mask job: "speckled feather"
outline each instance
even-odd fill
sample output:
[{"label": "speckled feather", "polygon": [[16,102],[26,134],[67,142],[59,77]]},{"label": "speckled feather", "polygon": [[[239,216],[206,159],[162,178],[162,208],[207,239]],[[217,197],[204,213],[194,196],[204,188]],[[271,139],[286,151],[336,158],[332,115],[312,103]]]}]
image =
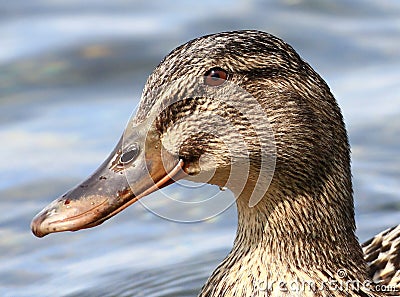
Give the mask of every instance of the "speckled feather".
[{"label": "speckled feather", "polygon": [[361,245],[364,253],[365,259],[368,262],[370,270],[370,277],[376,282],[380,284],[389,285],[400,287],[400,225],[386,230],[385,230]]},{"label": "speckled feather", "polygon": [[[202,156],[210,156],[210,162],[201,168],[207,170],[216,169],[217,178],[210,182],[224,187],[231,158],[226,147],[234,148],[228,151],[237,158],[249,157],[251,161],[251,171],[245,189],[237,199],[238,217],[238,229],[233,249],[212,275],[202,289],[200,297],[237,296],[387,296],[382,293],[364,289],[343,291],[330,289],[322,285],[330,280],[364,282],[373,276],[374,280],[399,285],[399,227],[376,237],[362,250],[356,238],[350,164],[350,150],[346,131],[340,110],[326,83],[288,44],[269,34],[258,31],[237,31],[214,34],[194,39],[172,51],[151,74],[144,89],[136,120],[140,122],[147,118],[158,103],[163,110],[155,120],[165,149],[180,156],[189,165],[197,163]],[[214,102],[205,95],[195,99],[187,94],[202,92],[194,82],[215,65],[228,71],[230,83],[240,86],[254,97],[265,111],[274,135],[276,147],[276,168],[270,187],[260,202],[253,209],[248,206],[249,197],[256,182],[260,159],[260,142],[249,127],[266,125],[258,118],[247,118],[228,106],[233,99],[242,108],[254,108],[245,97],[226,97],[222,102]],[[296,292],[284,292],[277,287],[262,291],[261,284],[283,281],[314,282],[317,288]],[[249,149],[246,157],[231,133],[239,131]],[[215,127],[212,120],[215,115],[229,119],[232,127],[222,125]],[[226,134],[221,141],[212,133],[212,129],[218,129]],[[175,98],[185,99],[171,104]],[[345,271],[345,276],[338,275],[338,271]]]}]

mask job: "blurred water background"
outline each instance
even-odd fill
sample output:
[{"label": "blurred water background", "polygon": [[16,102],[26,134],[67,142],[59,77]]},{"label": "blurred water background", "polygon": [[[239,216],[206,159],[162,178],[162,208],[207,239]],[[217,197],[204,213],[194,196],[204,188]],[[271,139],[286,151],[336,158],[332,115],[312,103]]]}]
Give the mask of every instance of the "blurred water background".
[{"label": "blurred water background", "polygon": [[[272,33],[286,40],[326,79],[342,107],[349,132],[353,153],[353,166],[358,234],[362,241],[387,227],[400,223],[400,2],[385,0],[350,0],[190,1],[137,1],[18,0],[0,2],[0,212],[0,296],[12,297],[25,296],[195,296],[207,277],[232,246],[236,225],[236,212],[234,207],[210,221],[194,224],[180,224],[164,220],[152,214],[138,203],[99,227],[81,232],[54,234],[39,240],[31,234],[29,226],[32,217],[49,202],[91,173],[112,150],[140,97],[140,93],[147,77],[163,57],[174,48],[192,38],[209,33],[237,29],[258,29]],[[183,189],[180,195],[189,195]]]}]

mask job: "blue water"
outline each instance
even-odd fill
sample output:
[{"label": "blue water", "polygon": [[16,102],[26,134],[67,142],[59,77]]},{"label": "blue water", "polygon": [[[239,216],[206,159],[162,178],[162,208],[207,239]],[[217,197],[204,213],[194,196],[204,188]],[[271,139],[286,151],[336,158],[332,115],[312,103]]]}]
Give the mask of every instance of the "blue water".
[{"label": "blue water", "polygon": [[[41,208],[92,172],[113,148],[139,99],[141,90],[149,73],[170,50],[190,39],[204,34],[226,30],[252,28],[270,32],[286,40],[326,79],[343,110],[352,146],[358,234],[362,241],[387,227],[400,223],[400,50],[400,2],[376,0],[306,1],[301,0],[269,1],[205,1],[189,3],[183,0],[171,2],[127,1],[43,1],[19,1],[0,4],[0,141],[1,145],[0,176],[0,297],[30,296],[195,296],[206,278],[229,250],[235,233],[236,215],[234,207],[212,220],[196,224],[179,224],[164,220],[152,214],[138,203],[98,228],[73,233],[54,234],[39,240],[30,233],[29,225],[32,218]],[[178,188],[182,196],[188,193]]]}]

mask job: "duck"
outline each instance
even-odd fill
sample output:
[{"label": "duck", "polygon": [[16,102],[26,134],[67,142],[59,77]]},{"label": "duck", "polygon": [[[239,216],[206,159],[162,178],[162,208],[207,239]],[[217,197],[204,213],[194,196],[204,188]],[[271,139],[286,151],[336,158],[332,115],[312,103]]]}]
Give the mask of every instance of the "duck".
[{"label": "duck", "polygon": [[238,218],[237,232],[232,249],[207,280],[198,297],[232,296],[400,296],[400,225],[384,231],[362,245],[358,241],[356,235],[349,141],[341,110],[327,83],[289,44],[271,34],[255,30],[240,30],[212,34],[196,38],[176,48],[164,58],[151,74],[144,87],[139,106],[110,155],[90,177],[51,203],[35,216],[31,224],[32,233],[39,238],[54,232],[73,231],[97,226],[151,193],[181,180],[189,180],[228,188],[234,195]]}]

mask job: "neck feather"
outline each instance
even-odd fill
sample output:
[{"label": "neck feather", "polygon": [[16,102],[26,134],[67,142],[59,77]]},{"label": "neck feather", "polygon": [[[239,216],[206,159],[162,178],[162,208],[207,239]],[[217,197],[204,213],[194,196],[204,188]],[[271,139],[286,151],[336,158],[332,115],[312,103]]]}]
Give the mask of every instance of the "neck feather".
[{"label": "neck feather", "polygon": [[[288,195],[278,190],[272,185],[261,202],[251,209],[248,205],[248,199],[252,193],[245,192],[237,199],[238,221],[238,229],[233,249],[212,275],[204,287],[200,296],[267,296],[267,290],[269,296],[286,296],[280,288],[280,282],[293,283],[314,283],[318,286],[323,286],[323,283],[333,280],[341,281],[354,280],[362,282],[367,278],[367,267],[363,258],[363,254],[354,232],[355,227],[351,188],[347,191],[333,191],[335,184],[329,182],[318,192],[319,196],[303,195]],[[304,289],[299,296],[319,296],[316,291]],[[329,291],[330,296],[341,296],[341,292]],[[353,292],[347,296],[366,296],[357,292]],[[293,296],[293,291],[289,290],[287,296]]]}]

